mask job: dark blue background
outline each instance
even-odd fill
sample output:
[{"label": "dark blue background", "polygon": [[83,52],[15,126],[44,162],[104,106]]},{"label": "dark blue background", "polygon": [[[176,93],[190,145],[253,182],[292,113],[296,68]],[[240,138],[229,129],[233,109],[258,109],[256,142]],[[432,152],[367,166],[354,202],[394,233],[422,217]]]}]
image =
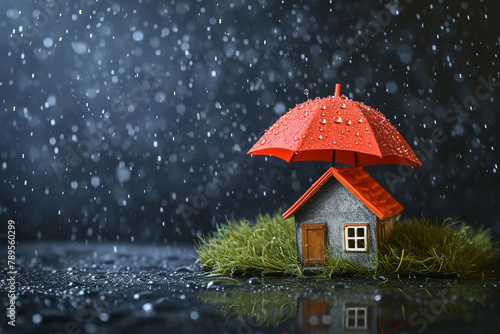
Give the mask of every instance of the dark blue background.
[{"label": "dark blue background", "polygon": [[[0,3],[0,118],[2,126],[0,207],[3,219],[17,220],[19,239],[172,241],[191,240],[195,234],[212,231],[216,224],[232,218],[252,218],[260,212],[284,211],[330,166],[324,162],[287,163],[276,158],[248,157],[245,152],[284,111],[305,100],[304,89],[309,89],[311,97],[333,95],[335,82],[342,83],[342,94],[380,110],[422,156],[423,167],[409,171],[393,166],[372,166],[366,169],[406,207],[406,216],[460,217],[477,226],[484,223],[500,235],[498,145],[500,73],[498,26],[495,20],[499,7],[495,1],[468,2],[366,1],[235,1],[69,1],[6,1]],[[483,78],[494,83],[487,89],[479,87]]]}]

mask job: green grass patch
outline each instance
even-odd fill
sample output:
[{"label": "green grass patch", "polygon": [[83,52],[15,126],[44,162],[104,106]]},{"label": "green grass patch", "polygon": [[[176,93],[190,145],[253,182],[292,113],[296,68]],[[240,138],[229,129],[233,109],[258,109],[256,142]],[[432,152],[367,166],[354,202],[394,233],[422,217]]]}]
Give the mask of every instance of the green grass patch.
[{"label": "green grass patch", "polygon": [[207,238],[200,238],[195,250],[200,257],[202,265],[211,272],[211,276],[224,276],[243,275],[255,273],[262,274],[272,274],[279,273],[300,276],[302,271],[297,259],[296,242],[294,224],[291,220],[286,221],[277,214],[273,215],[259,215],[254,225],[245,219],[238,222],[229,221],[227,225],[218,226],[216,234]]},{"label": "green grass patch", "polygon": [[[500,252],[496,244],[492,243],[490,230],[482,228],[475,230],[463,222],[446,220],[440,224],[434,223],[429,219],[421,219],[396,220],[394,229],[387,241],[379,245],[375,269],[367,269],[352,261],[338,253],[332,254],[327,250],[326,263],[315,275],[321,277],[330,277],[347,275],[367,277],[384,276],[433,275],[455,274],[464,278],[483,278],[491,276]],[[304,276],[297,254],[294,219],[285,220],[278,214],[273,215],[259,215],[254,224],[246,220],[232,221],[218,227],[216,233],[206,238],[200,237],[195,249],[210,276],[225,276],[259,274],[280,274],[296,276]]]},{"label": "green grass patch", "polygon": [[457,220],[445,220],[442,224],[434,223],[429,219],[421,218],[398,221],[387,242],[379,246],[378,271],[385,273],[410,274],[426,274],[433,273],[456,274],[460,277],[467,278],[484,278],[492,275],[492,270],[494,269],[500,253],[497,245],[491,241],[491,230],[480,228],[476,230],[465,223]]}]

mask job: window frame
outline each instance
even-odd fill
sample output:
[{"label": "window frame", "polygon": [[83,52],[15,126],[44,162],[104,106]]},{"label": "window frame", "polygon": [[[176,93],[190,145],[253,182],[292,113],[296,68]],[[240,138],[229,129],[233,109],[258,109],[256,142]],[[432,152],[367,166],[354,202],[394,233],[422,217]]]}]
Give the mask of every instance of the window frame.
[{"label": "window frame", "polygon": [[[370,318],[369,317],[369,307],[365,306],[358,306],[346,305],[344,311],[344,329],[348,331],[369,331],[370,327],[368,322]],[[359,320],[363,318],[364,326],[359,326]],[[354,320],[354,326],[351,326],[349,322],[350,318]],[[354,311],[353,317],[349,315],[350,311]],[[364,311],[364,315],[360,317],[360,311]]]},{"label": "window frame", "polygon": [[[343,231],[344,237],[344,251],[350,253],[364,253],[368,252],[369,232],[369,223],[344,223]],[[348,240],[354,240],[357,247],[357,241],[363,239],[364,239],[365,245],[365,249],[359,248],[352,248],[348,247]],[[364,228],[364,237],[357,236],[357,232],[358,228]],[[353,237],[348,237],[348,230],[353,227],[355,232]]]}]

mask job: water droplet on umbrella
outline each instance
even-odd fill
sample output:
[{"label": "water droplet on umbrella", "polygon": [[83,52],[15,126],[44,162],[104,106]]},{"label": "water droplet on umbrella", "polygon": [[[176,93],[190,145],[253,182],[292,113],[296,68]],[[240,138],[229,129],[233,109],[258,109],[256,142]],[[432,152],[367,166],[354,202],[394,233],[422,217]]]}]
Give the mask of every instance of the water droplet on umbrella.
[{"label": "water droplet on umbrella", "polygon": [[301,109],[303,109],[303,105],[301,103],[297,108],[300,110]]},{"label": "water droplet on umbrella", "polygon": [[346,108],[346,104],[344,102],[341,107],[342,109]]},{"label": "water droplet on umbrella", "polygon": [[351,123],[350,119],[349,121],[348,119],[346,122],[346,125],[350,125]]},{"label": "water droplet on umbrella", "polygon": [[326,108],[325,104],[324,106],[323,104],[321,107],[321,110],[325,110]]},{"label": "water droplet on umbrella", "polygon": [[320,140],[323,138],[321,134],[320,134],[318,138]]},{"label": "water droplet on umbrella", "polygon": [[308,112],[305,112],[304,116],[307,117],[308,116]]},{"label": "water droplet on umbrella", "polygon": [[326,124],[326,119],[322,119],[321,124]]},{"label": "water droplet on umbrella", "polygon": [[294,138],[295,142],[297,140],[297,136],[294,136],[293,140]]},{"label": "water droplet on umbrella", "polygon": [[358,123],[362,123],[364,121],[362,119],[358,119]]},{"label": "water droplet on umbrella", "polygon": [[265,144],[266,140],[265,137],[263,140],[262,138],[261,144]]},{"label": "water droplet on umbrella", "polygon": [[336,123],[341,123],[342,122],[342,118],[340,117],[337,118],[333,121]]},{"label": "water droplet on umbrella", "polygon": [[355,137],[359,136],[359,132],[356,132],[355,136],[357,136]]},{"label": "water droplet on umbrella", "polygon": [[305,94],[308,99],[309,91],[308,89],[304,89],[303,93]]}]

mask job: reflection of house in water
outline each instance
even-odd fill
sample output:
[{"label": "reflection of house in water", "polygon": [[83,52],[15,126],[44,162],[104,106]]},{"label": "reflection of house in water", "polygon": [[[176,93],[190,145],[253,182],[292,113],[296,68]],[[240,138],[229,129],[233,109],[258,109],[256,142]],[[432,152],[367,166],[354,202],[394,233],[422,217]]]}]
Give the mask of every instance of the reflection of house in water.
[{"label": "reflection of house in water", "polygon": [[349,330],[369,330],[368,321],[370,319],[368,309],[369,306],[347,306],[346,304],[344,311],[344,329]]},{"label": "reflection of house in water", "polygon": [[299,300],[298,306],[297,319],[299,325],[304,332],[309,333],[347,333],[351,334],[360,333],[375,333],[387,331],[387,328],[393,328],[397,329],[401,328],[402,324],[395,323],[389,324],[384,317],[384,311],[377,309],[377,304],[371,300],[361,299],[356,300],[355,296],[350,296],[349,300],[343,299],[330,300],[318,299],[305,299]]},{"label": "reflection of house in water", "polygon": [[367,333],[376,331],[376,313],[372,308],[373,302],[366,301],[362,302],[348,301],[342,300],[328,301],[319,299],[315,300],[309,300],[305,299],[298,302],[298,320],[302,329],[306,332],[333,333]]},{"label": "reflection of house in water", "polygon": [[[463,317],[463,311],[475,312],[476,303],[470,303],[471,299],[484,305],[488,297],[483,291],[476,295],[478,290],[467,290],[462,287],[455,288],[430,287],[410,290],[410,297],[418,297],[421,301],[409,300],[408,295],[396,286],[373,285],[367,280],[350,280],[351,288],[338,284],[331,286],[331,281],[320,280],[310,285],[298,280],[281,279],[280,282],[286,282],[277,290],[275,285],[258,286],[246,289],[238,288],[200,291],[200,297],[204,302],[212,305],[228,319],[237,317],[243,333],[252,333],[256,327],[273,328],[275,333],[346,333],[350,334],[361,333],[382,333],[386,334],[423,331],[432,321],[434,329],[441,325],[452,325],[451,321],[459,322]],[[451,296],[461,296],[462,303],[449,303]]]},{"label": "reflection of house in water", "polygon": [[309,299],[302,299],[298,304],[299,309],[297,318],[303,330],[316,331],[324,332],[327,328],[327,324],[325,324],[325,318],[328,314],[328,310],[326,301],[321,299],[317,300]]}]

